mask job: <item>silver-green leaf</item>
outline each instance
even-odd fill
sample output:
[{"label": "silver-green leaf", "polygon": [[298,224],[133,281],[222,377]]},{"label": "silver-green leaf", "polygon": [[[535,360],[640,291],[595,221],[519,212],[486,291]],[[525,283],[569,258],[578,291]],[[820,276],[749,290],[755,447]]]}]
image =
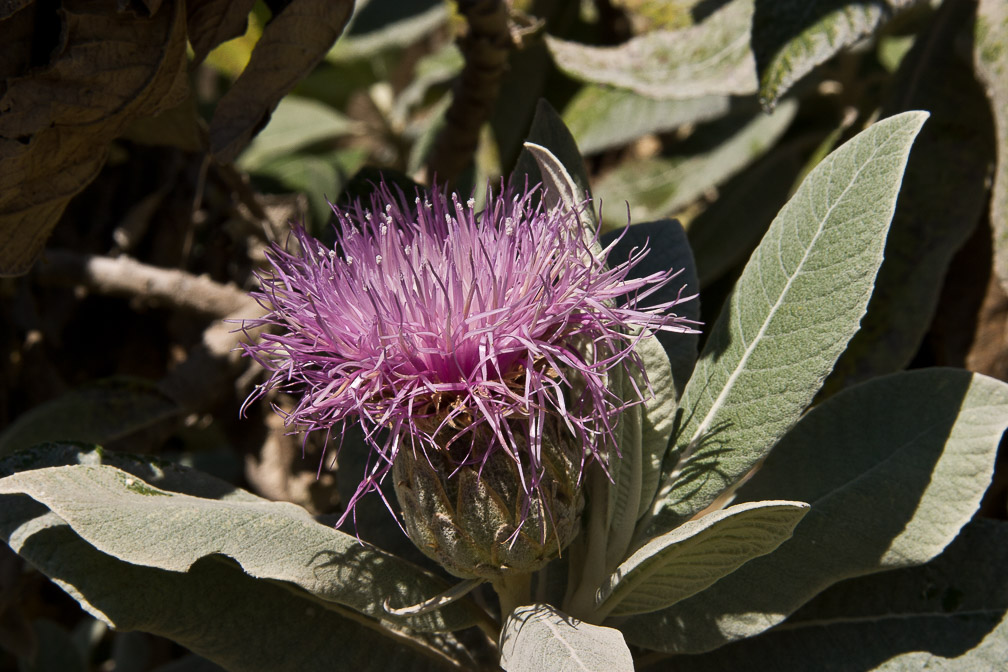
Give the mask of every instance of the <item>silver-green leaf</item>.
[{"label": "silver-green leaf", "polygon": [[136,378],[116,377],[98,381],[67,393],[31,409],[9,424],[0,435],[0,458],[45,441],[72,440],[106,444],[168,421],[182,413],[180,406],[149,381]]},{"label": "silver-green leaf", "polygon": [[756,0],[752,23],[752,43],[759,75],[759,91],[761,100],[770,108],[800,78],[844,48],[873,33],[888,20],[895,10],[914,4],[920,0]]},{"label": "silver-green leaf", "polygon": [[352,611],[326,608],[306,592],[288,590],[279,583],[254,579],[220,556],[198,560],[187,572],[174,572],[123,562],[99,551],[78,536],[65,522],[36,502],[22,495],[0,495],[0,537],[25,559],[74,597],[89,613],[122,631],[139,630],[169,638],[234,672],[378,672],[391,669],[435,671],[458,669],[462,664],[419,639],[408,638]]},{"label": "silver-green leaf", "polygon": [[754,558],[771,552],[790,537],[795,526],[808,512],[809,506],[803,502],[781,501],[764,501],[740,504],[708,514],[696,520],[687,522],[673,530],[650,541],[627,558],[606,581],[598,595],[599,615],[618,617],[651,612],[670,606],[703,590]]},{"label": "silver-green leaf", "polygon": [[731,107],[731,97],[726,95],[713,95],[681,100],[657,100],[626,89],[586,84],[563,109],[563,119],[582,152],[587,155],[613,147],[627,144],[646,134],[667,132],[685,124],[703,122],[726,115]]},{"label": "silver-green leaf", "polygon": [[858,327],[873,289],[910,146],[928,115],[924,112],[909,112],[878,122],[832,153],[813,170],[778,215],[743,272],[713,328],[680,403],[682,422],[665,463],[666,478],[653,509],[657,519],[652,532],[661,533],[694,516],[750,470],[794,423],[809,404]]},{"label": "silver-green leaf", "polygon": [[500,648],[501,656],[500,665],[507,672],[631,672],[635,669],[632,656],[619,630],[589,624],[568,616],[545,603],[518,607],[508,616],[501,634]]},{"label": "silver-green leaf", "polygon": [[758,501],[774,497],[811,502],[812,510],[795,529],[792,538],[773,553],[756,559],[704,591],[665,610],[632,618],[624,629],[630,642],[677,653],[700,653],[760,633],[777,624],[817,594],[838,581],[885,570],[921,565],[942,552],[976,511],[992,477],[997,450],[1008,423],[1008,383],[958,369],[921,369],[877,378],[841,392],[816,406],[780,441],[761,468],[737,493],[738,500]]},{"label": "silver-green leaf", "polygon": [[[1002,569],[1008,564],[1008,523],[981,518],[969,524],[943,553],[926,565],[847,580],[830,587],[790,617],[785,623],[759,636],[731,644],[706,654],[677,657],[674,664],[676,672],[717,672],[740,669],[750,672],[821,672],[841,663],[843,669],[917,672],[921,670],[997,670],[1008,658],[1008,577]],[[669,669],[671,660],[667,659],[642,669],[657,672]]]},{"label": "silver-green leaf", "polygon": [[824,385],[824,395],[874,376],[901,370],[910,364],[931,324],[951,259],[977,226],[986,209],[989,188],[987,183],[996,145],[986,99],[968,64],[958,58],[950,58],[960,34],[969,27],[977,8],[969,3],[945,3],[916,41],[897,72],[886,110],[927,109],[932,115],[916,141],[908,163],[875,288],[859,330]]},{"label": "silver-green leaf", "polygon": [[[42,503],[98,551],[128,563],[177,572],[186,572],[201,558],[220,554],[234,559],[249,576],[294,584],[322,601],[346,606],[376,618],[388,617],[381,605],[387,599],[393,608],[419,603],[444,591],[448,585],[416,567],[348,535],[316,522],[305,510],[290,503],[274,502],[250,496],[209,499],[158,488],[130,473],[109,465],[81,464],[22,471],[0,480],[0,494],[25,494]],[[469,609],[455,610],[459,603],[441,611],[409,618],[410,626],[422,630],[451,630],[471,624]]]},{"label": "silver-green leaf", "polygon": [[581,215],[587,217],[592,233],[598,226],[594,204],[581,208],[585,200],[591,198],[588,175],[578,146],[561,118],[548,102],[541,100],[537,104],[535,114],[524,147],[519,156],[509,181],[512,188],[521,191],[527,178],[530,187],[542,182],[544,190],[553,192],[553,199],[559,198],[568,208],[577,209]]},{"label": "silver-green leaf", "polygon": [[[653,305],[694,295],[699,292],[699,282],[693,254],[682,225],[675,219],[663,219],[655,221],[639,223],[603,234],[601,241],[603,247],[613,246],[607,260],[610,266],[628,260],[636,250],[648,248],[648,254],[630,270],[628,277],[637,278],[673,270],[678,274],[662,289],[649,297],[643,305]],[[676,399],[680,396],[695,366],[699,338],[698,334],[688,334],[659,332],[657,336],[671,366],[673,392]],[[675,313],[699,324],[701,315],[699,295],[675,307]],[[664,357],[654,357],[655,375],[662,380],[661,385],[669,383],[664,377],[667,365]],[[653,386],[659,385],[648,368],[648,374]],[[665,391],[655,388],[657,395]],[[645,352],[638,352],[642,357],[646,357]]]},{"label": "silver-green leaf", "polygon": [[286,96],[273,112],[268,123],[237,159],[237,163],[243,170],[252,171],[262,166],[271,158],[287,155],[299,149],[321,141],[330,140],[355,132],[359,128],[358,124],[332,107],[308,98]]},{"label": "silver-green leaf", "polygon": [[604,206],[602,213],[604,228],[625,227],[627,214],[624,204],[629,202],[631,221],[642,221],[673,215],[756,160],[776,143],[788,128],[797,110],[795,101],[787,101],[771,114],[757,113],[732,129],[732,133],[710,151],[683,158],[658,157],[627,161],[604,176],[595,186],[596,199]]},{"label": "silver-green leaf", "polygon": [[755,62],[749,47],[749,32],[754,0],[731,0],[699,24],[679,30],[661,30],[636,37],[617,47],[596,47],[570,42],[547,36],[546,41],[555,62],[562,71],[579,80],[629,89],[647,97],[659,99],[687,99],[716,94],[746,95],[756,92]]}]

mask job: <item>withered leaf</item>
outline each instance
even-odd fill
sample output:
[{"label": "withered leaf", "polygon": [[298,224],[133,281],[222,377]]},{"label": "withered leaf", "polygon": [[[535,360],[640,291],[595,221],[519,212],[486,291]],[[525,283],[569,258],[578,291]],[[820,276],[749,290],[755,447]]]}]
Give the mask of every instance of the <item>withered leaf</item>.
[{"label": "withered leaf", "polygon": [[[25,11],[16,11],[16,5],[21,4],[13,0],[0,0],[0,25],[3,31],[3,38],[0,42],[0,82],[21,72],[30,65],[32,52],[32,43],[35,32],[35,13],[32,8]],[[1,96],[4,88],[0,88]]]},{"label": "withered leaf", "polygon": [[222,162],[232,161],[257,131],[263,127],[282,97],[312,68],[321,60],[342,32],[353,10],[354,0],[293,0],[265,26],[262,37],[253,50],[248,65],[218,104],[210,125],[211,151]]},{"label": "withered leaf", "polygon": [[31,4],[35,0],[0,0],[0,20],[5,19]]},{"label": "withered leaf", "polygon": [[[115,0],[64,0],[49,20],[38,23],[38,12],[49,11],[45,6],[25,9],[36,13],[35,22],[60,32],[59,37],[36,34],[21,44],[30,51],[32,40],[49,38],[56,46],[46,63],[32,68],[28,57],[19,58],[4,49],[5,78],[0,91],[0,276],[23,273],[30,267],[70,199],[94,179],[107,157],[107,145],[136,117],[155,114],[178,104],[187,94],[186,37],[182,3],[166,3],[149,19],[128,11],[119,12]],[[20,12],[0,22],[0,33],[5,33],[9,23],[19,21]],[[10,72],[10,64],[19,64],[19,71]]]}]

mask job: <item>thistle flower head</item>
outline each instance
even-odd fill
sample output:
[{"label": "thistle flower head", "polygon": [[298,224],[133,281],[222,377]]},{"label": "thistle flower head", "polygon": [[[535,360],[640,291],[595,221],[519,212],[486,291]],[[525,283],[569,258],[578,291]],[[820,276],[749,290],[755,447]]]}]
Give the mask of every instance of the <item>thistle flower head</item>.
[{"label": "thistle flower head", "polygon": [[479,470],[503,455],[512,463],[527,504],[543,486],[543,444],[558,427],[578,450],[577,473],[592,460],[605,462],[614,443],[614,430],[620,410],[642,400],[617,397],[607,384],[614,369],[642,369],[632,346],[640,329],[692,332],[691,322],[669,311],[687,297],[643,308],[640,301],[675,278],[673,271],[632,279],[628,274],[647,252],[637,249],[628,260],[608,268],[596,235],[586,235],[578,212],[546,205],[534,189],[489,193],[486,208],[475,213],[473,202],[436,192],[411,200],[381,184],[369,203],[335,211],[336,246],[330,249],[296,226],[290,251],[275,244],[269,254],[272,272],[262,276],[258,299],[269,314],[247,325],[280,327],[244,349],[271,373],[251,399],[274,387],[288,388],[300,398],[285,420],[297,430],[341,430],[349,422],[360,423],[371,451],[368,471],[349,504],[344,519],[360,496],[375,488],[402,452],[441,471]]}]

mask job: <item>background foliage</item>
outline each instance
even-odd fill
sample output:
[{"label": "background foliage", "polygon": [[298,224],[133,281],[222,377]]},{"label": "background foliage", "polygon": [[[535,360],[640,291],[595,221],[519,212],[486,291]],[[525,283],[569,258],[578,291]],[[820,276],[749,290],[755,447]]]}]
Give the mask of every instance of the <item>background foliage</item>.
[{"label": "background foliage", "polygon": [[[1008,380],[1008,4],[1000,0],[809,0],[519,0],[477,17],[468,3],[430,0],[133,1],[0,2],[0,273],[0,476],[47,466],[62,486],[11,475],[0,498],[0,528],[16,552],[0,549],[0,670],[217,670],[199,654],[233,669],[440,669],[497,665],[484,613],[461,604],[422,616],[389,617],[377,595],[412,605],[451,583],[406,540],[376,497],[358,510],[356,533],[385,550],[366,548],[330,526],[360,475],[350,450],[338,466],[322,459],[322,445],[289,435],[268,404],[290,407],[280,394],[237,413],[260,373],[235,354],[234,322],[258,310],[247,297],[269,241],[285,239],[289,220],[304,220],[325,239],[329,203],[366,191],[380,168],[389,180],[429,182],[435,174],[465,193],[515,174],[543,175],[521,143],[531,137],[554,152],[580,189],[591,188],[607,233],[635,221],[656,247],[649,262],[694,268],[704,353],[693,379],[694,343],[675,351],[659,402],[702,409],[686,429],[730,426],[685,463],[697,467],[731,440],[749,449],[684,507],[657,506],[651,530],[659,534],[710,504],[799,421],[725,513],[720,534],[765,511],[754,502],[786,499],[813,504],[807,516],[782,503],[776,524],[795,542],[722,578],[668,589],[669,606],[653,616],[634,611],[638,566],[681,577],[692,556],[627,560],[627,581],[606,586],[626,599],[615,607],[639,669],[668,669],[664,653],[693,653],[675,669],[821,669],[842,657],[848,669],[984,668],[1005,660],[1008,595],[1003,575],[1008,471],[995,455],[1007,402],[999,385],[962,369]],[[930,112],[902,174],[857,151],[825,157],[876,121],[911,110]],[[220,547],[211,516],[199,549],[170,547],[202,505],[254,528],[239,546]],[[570,622],[546,604],[513,613],[504,630],[540,639]],[[752,380],[708,401],[709,386],[730,378],[733,362],[753,360]],[[822,289],[816,259],[840,259],[847,285]],[[782,275],[744,270],[747,260],[784,261],[806,253],[812,266],[786,265]],[[837,622],[866,646],[838,651],[818,627]],[[705,526],[663,541],[704,558]],[[673,421],[654,414],[640,441],[643,460]],[[856,186],[839,199],[821,179],[798,187],[818,167]],[[824,200],[838,206],[817,231],[802,228],[802,206],[814,212]],[[868,554],[839,557],[821,545],[869,538]],[[902,547],[876,510],[907,511]],[[528,640],[504,637],[500,652],[519,669]],[[928,490],[923,476],[940,471],[962,486],[952,492]],[[889,175],[889,191],[854,179],[864,167]],[[829,441],[846,446],[843,463],[806,449]],[[600,645],[598,666],[621,670],[621,653]],[[644,484],[669,502],[682,481]],[[778,348],[814,350],[817,358],[787,361]],[[816,567],[815,576],[780,581],[795,566]],[[853,462],[873,475],[866,499],[866,481],[843,470]],[[298,547],[267,544],[297,528]],[[585,647],[619,633],[598,625]],[[941,516],[969,519],[959,538]],[[905,116],[905,151],[921,120]],[[920,418],[930,419],[931,443],[915,432]],[[778,337],[736,352],[755,333]],[[886,486],[910,475],[903,499]],[[481,70],[453,89],[467,62]],[[76,601],[32,567],[46,567]],[[628,533],[651,500],[642,494]],[[957,369],[888,375],[931,365]],[[766,613],[788,619],[769,633]],[[813,477],[794,484],[795,463]],[[790,313],[773,311],[788,291]],[[556,113],[574,138],[556,132]],[[221,646],[243,632],[242,646]]]}]

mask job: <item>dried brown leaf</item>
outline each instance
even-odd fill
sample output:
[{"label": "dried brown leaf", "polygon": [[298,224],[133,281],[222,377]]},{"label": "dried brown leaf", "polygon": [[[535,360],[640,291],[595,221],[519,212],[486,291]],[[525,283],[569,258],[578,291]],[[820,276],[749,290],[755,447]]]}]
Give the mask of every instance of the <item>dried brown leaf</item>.
[{"label": "dried brown leaf", "polygon": [[212,49],[226,41],[244,34],[247,28],[248,16],[256,0],[205,0],[201,2],[189,3],[187,7],[187,22],[189,37],[194,52],[193,65],[201,63]]},{"label": "dried brown leaf", "polygon": [[6,19],[31,4],[34,0],[0,0],[0,20]]},{"label": "dried brown leaf", "polygon": [[253,50],[248,65],[219,103],[215,111],[210,128],[211,151],[222,162],[231,162],[266,122],[280,100],[310,70],[322,59],[343,30],[352,12],[354,0],[293,0],[265,26],[262,37]]},{"label": "dried brown leaf", "polygon": [[[1,65],[7,73],[14,64],[19,69],[5,77],[0,91],[0,275],[22,274],[33,262],[69,200],[95,178],[107,155],[107,145],[135,118],[159,113],[178,104],[187,94],[186,37],[182,3],[170,3],[149,19],[117,10],[115,1],[64,0],[52,19],[41,24],[60,31],[48,63],[31,67],[28,54],[15,55],[5,44]],[[12,23],[24,30],[20,12],[0,23],[0,33]],[[34,34],[21,42],[23,50],[31,51],[32,41],[56,36]],[[35,18],[46,9],[35,7]]]},{"label": "dried brown leaf", "polygon": [[[5,12],[9,3],[0,0],[0,24],[2,28],[3,38],[0,42],[0,80],[4,80],[21,72],[30,65],[32,49],[32,40],[35,33],[35,12],[31,10],[14,12],[9,17]],[[0,88],[0,94],[4,89]]]}]

